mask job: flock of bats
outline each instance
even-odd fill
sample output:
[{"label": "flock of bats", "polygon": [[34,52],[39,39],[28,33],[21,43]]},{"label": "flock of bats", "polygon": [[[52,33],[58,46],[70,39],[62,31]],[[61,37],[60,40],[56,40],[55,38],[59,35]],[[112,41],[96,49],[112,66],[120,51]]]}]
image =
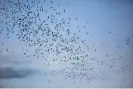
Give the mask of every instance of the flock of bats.
[{"label": "flock of bats", "polygon": [[[71,17],[65,18],[60,18],[59,19],[60,15],[65,14],[67,10],[65,8],[61,11],[60,11],[56,9],[61,8],[60,5],[53,6],[52,4],[57,1],[47,0],[25,0],[26,3],[21,3],[24,1],[22,0],[3,0],[3,4],[0,7],[0,25],[2,26],[0,29],[0,35],[5,34],[6,34],[5,40],[6,39],[10,39],[12,34],[13,35],[17,37],[19,41],[24,43],[26,47],[31,48],[36,48],[32,56],[37,58],[35,59],[43,59],[44,61],[44,65],[51,66],[51,62],[53,63],[62,64],[64,65],[59,72],[55,74],[55,70],[50,74],[54,76],[59,73],[63,73],[66,80],[67,78],[74,80],[78,78],[82,81],[86,81],[88,83],[94,80],[98,77],[92,74],[96,71],[95,68],[100,66],[103,65],[113,70],[117,64],[117,58],[113,58],[110,64],[111,65],[106,65],[106,63],[105,62],[95,58],[94,56],[90,55],[89,56],[90,46],[86,41],[87,40],[82,40],[80,36],[82,35],[86,35],[86,39],[88,37],[90,33],[89,32],[85,32],[85,33],[79,36],[75,33],[72,30],[73,25],[71,25],[71,20],[79,21],[78,20],[78,18],[69,18]],[[86,26],[82,26],[78,25],[75,27],[80,30],[76,31],[81,33],[83,28],[84,29],[86,29]],[[29,57],[28,54],[28,50],[27,48],[23,54],[27,57]],[[43,7],[47,4],[50,6],[47,8]],[[108,60],[109,55],[105,55],[105,56]],[[127,41],[127,45],[129,45],[129,38]],[[94,48],[94,51],[97,52],[97,48]],[[123,69],[127,67],[128,66],[122,66]],[[1,41],[1,45],[4,45],[3,41],[2,43]],[[6,49],[7,52],[11,49]],[[118,46],[117,51],[120,50]],[[51,56],[51,59],[47,57]],[[81,28],[78,27],[83,27],[81,30]],[[51,10],[51,12],[48,11]],[[88,24],[88,22],[85,23]],[[108,33],[111,34],[111,32]],[[98,74],[100,70],[96,70],[99,71]],[[95,64],[92,63],[97,63]]]}]

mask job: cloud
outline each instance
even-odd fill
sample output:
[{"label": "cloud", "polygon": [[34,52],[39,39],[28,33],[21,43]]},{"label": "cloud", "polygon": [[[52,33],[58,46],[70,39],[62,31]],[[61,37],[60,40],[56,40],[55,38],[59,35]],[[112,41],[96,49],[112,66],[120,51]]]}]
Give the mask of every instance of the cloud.
[{"label": "cloud", "polygon": [[17,78],[24,78],[35,73],[35,70],[29,69],[22,69],[16,70],[10,67],[8,68],[0,68],[0,79],[4,79]]}]

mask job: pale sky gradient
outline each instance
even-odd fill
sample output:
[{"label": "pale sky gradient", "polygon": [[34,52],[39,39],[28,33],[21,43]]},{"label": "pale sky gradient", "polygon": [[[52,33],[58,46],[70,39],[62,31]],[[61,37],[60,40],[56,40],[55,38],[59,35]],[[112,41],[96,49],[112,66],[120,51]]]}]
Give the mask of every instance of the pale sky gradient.
[{"label": "pale sky gradient", "polygon": [[[95,69],[94,71],[89,74],[96,76],[97,76],[96,79],[89,83],[89,84],[84,81],[80,81],[77,79],[74,85],[74,81],[70,80],[65,80],[63,76],[63,74],[58,74],[58,76],[54,77],[50,75],[51,70],[60,71],[63,66],[64,68],[64,64],[59,64],[53,63],[51,62],[52,67],[46,67],[48,66],[44,65],[44,60],[39,60],[31,56],[34,51],[35,48],[29,48],[24,45],[25,43],[21,42],[13,35],[11,35],[12,39],[8,39],[4,38],[5,35],[0,33],[0,67],[12,67],[17,70],[22,69],[30,69],[34,71],[39,71],[38,72],[30,76],[23,78],[19,79],[15,78],[7,79],[0,79],[0,86],[9,87],[133,87],[133,69],[132,71],[133,65],[133,22],[133,1],[131,0],[54,0],[52,6],[58,10],[61,11],[65,8],[66,12],[57,17],[58,21],[62,18],[63,18],[67,19],[68,17],[72,18],[71,24],[71,28],[72,32],[75,32],[82,40],[86,40],[86,41],[90,46],[90,50],[88,53],[90,57],[94,57],[95,59],[100,61],[104,61],[104,65],[97,67],[95,61],[90,62],[94,65],[92,65]],[[24,51],[21,49],[24,48],[24,49],[28,48],[29,52],[29,54],[28,52],[29,58],[28,58],[23,55]],[[48,9],[48,13],[46,14],[42,14],[41,17],[42,19],[46,17],[47,15],[55,13]],[[50,8],[49,2],[48,0],[44,6],[46,8]],[[104,66],[106,65],[108,66],[114,64],[115,68],[113,69],[109,69],[111,68]],[[1,14],[2,13],[0,10],[0,21],[4,20]],[[76,27],[78,25],[81,30],[80,34]],[[120,69],[127,64],[127,67],[122,70]],[[22,4],[23,3],[26,3],[25,0],[20,0]],[[90,32],[88,36],[85,36],[86,32]],[[1,28],[4,28],[4,25],[0,23]],[[114,58],[118,59],[114,62],[113,63],[113,58]],[[3,0],[0,0],[0,4],[3,4]],[[127,46],[127,39],[129,39],[129,43]],[[49,61],[52,57],[50,56],[48,57]],[[57,8],[57,5],[60,5],[60,8]],[[6,50],[8,47],[9,51],[7,52]],[[95,52],[94,50],[96,47],[97,51]],[[49,83],[48,80],[53,81]],[[48,74],[44,76],[45,72],[46,73]],[[4,45],[1,44],[3,41]],[[105,56],[108,55],[108,58]],[[78,18],[78,20],[74,19]],[[84,30],[84,26],[86,27]],[[12,51],[14,52],[12,55]],[[111,32],[111,34],[108,33]],[[119,49],[116,48],[119,47]],[[70,66],[69,63],[68,66]],[[51,27],[52,29],[52,24]],[[68,54],[63,54],[66,55]]]}]

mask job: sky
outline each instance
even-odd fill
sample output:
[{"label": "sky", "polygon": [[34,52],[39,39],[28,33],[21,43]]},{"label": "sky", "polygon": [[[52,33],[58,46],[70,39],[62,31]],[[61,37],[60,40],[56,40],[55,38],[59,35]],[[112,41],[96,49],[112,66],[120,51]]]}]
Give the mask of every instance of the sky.
[{"label": "sky", "polygon": [[[114,88],[129,87],[133,87],[133,70],[132,72],[133,64],[133,38],[133,0],[57,0],[53,1],[52,6],[49,0],[44,3],[39,3],[49,12],[45,13],[41,13],[40,16],[41,20],[46,18],[47,16],[56,13],[49,7],[51,6],[60,12],[63,12],[63,9],[65,9],[65,13],[61,13],[60,15],[56,16],[57,22],[61,20],[62,18],[68,20],[68,17],[72,19],[70,23],[71,25],[70,29],[72,33],[76,33],[76,35],[80,37],[80,40],[86,40],[86,43],[89,44],[89,51],[79,42],[77,42],[82,48],[89,56],[89,58],[95,58],[87,62],[91,64],[90,66],[95,70],[88,72],[90,75],[95,76],[95,79],[87,83],[85,79],[80,80],[77,78],[74,80],[64,78],[64,74],[59,72],[61,69],[66,67],[66,65],[63,63],[58,64],[59,61],[53,62],[52,61],[54,53],[51,52],[50,54],[46,53],[44,54],[46,58],[49,62],[51,66],[47,66],[44,59],[38,59],[31,54],[34,54],[34,50],[40,46],[32,47],[26,46],[24,42],[19,40],[16,35],[10,33],[10,38],[6,38],[6,30],[2,31],[3,28],[6,28],[6,25],[2,23],[10,20],[11,13],[5,12],[2,9],[0,12],[0,25],[1,29],[0,38],[0,87],[45,87],[94,87],[92,88],[99,87],[109,87]],[[4,0],[0,0],[0,8],[2,8],[2,5],[5,4]],[[3,13],[9,13],[9,18],[5,19],[6,14],[3,17]],[[54,24],[50,24],[47,20],[47,22],[50,26],[50,28],[54,30]],[[23,10],[22,13],[15,14],[15,17],[26,13]],[[28,57],[24,56],[25,49],[29,49],[27,53]],[[52,76],[51,73],[53,71],[57,72],[57,76]],[[21,4],[27,4],[26,0],[20,0]],[[63,56],[73,56],[66,53],[60,55]],[[36,13],[36,6],[31,10]],[[20,29],[16,27],[14,30],[16,32]],[[72,67],[70,61],[67,66]],[[88,64],[84,67],[89,69]],[[9,8],[9,5],[6,5],[5,8]],[[13,10],[17,10],[14,5]],[[38,35],[39,38],[42,38],[41,35]],[[86,37],[86,32],[89,32],[87,36]],[[62,34],[68,38],[69,36]],[[101,63],[99,65],[97,61]],[[74,20],[77,18],[79,20]],[[111,68],[110,66],[115,66]],[[44,0],[40,0],[43,2]],[[37,22],[38,24],[41,22]],[[77,55],[79,56],[83,54]],[[78,74],[78,70],[76,73]],[[79,33],[80,28],[81,30]],[[60,7],[57,6],[60,5]],[[28,3],[31,4],[33,3]]]}]

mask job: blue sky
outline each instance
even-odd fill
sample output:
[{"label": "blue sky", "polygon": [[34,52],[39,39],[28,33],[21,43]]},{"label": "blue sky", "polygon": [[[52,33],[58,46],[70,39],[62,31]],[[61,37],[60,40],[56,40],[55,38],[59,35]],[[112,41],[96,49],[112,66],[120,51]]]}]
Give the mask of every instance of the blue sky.
[{"label": "blue sky", "polygon": [[[49,0],[47,0],[45,4],[41,3],[45,9],[47,9],[48,13],[41,13],[40,16],[41,19],[45,19],[49,15],[56,13],[49,7],[51,6],[58,11],[63,12],[64,8],[66,12],[56,16],[57,22],[64,18],[67,22],[68,18],[72,19],[70,23],[71,27],[69,27],[72,33],[76,33],[76,36],[80,36],[80,40],[86,40],[86,42],[89,46],[89,51],[78,41],[76,46],[80,45],[85,52],[89,55],[89,58],[94,58],[95,60],[88,61],[94,69],[93,71],[87,72],[91,75],[97,78],[89,83],[86,83],[85,79],[81,80],[77,79],[74,80],[64,79],[64,73],[58,73],[56,77],[51,76],[51,70],[57,72],[64,68],[65,64],[51,61],[53,58],[54,53],[51,52],[50,55],[45,52],[45,56],[50,62],[51,66],[49,68],[45,63],[46,61],[42,59],[38,59],[32,56],[36,48],[40,46],[33,47],[25,46],[25,42],[20,42],[14,34],[10,34],[11,39],[5,38],[5,31],[0,33],[0,67],[4,69],[5,68],[10,67],[16,70],[24,70],[29,69],[35,71],[36,73],[30,76],[23,78],[15,78],[7,79],[9,78],[0,79],[1,86],[8,87],[133,87],[132,83],[133,83],[132,69],[133,65],[133,61],[132,57],[133,53],[132,49],[133,49],[133,21],[133,2],[130,0],[59,0],[53,1],[52,5]],[[1,9],[0,14],[0,21],[7,21],[11,19],[6,19],[1,15],[4,13]],[[28,49],[27,53],[29,57],[28,58],[22,54],[26,51],[23,49]],[[54,25],[47,22],[52,30],[54,29]],[[1,29],[7,26],[1,23],[0,23]],[[68,53],[64,53],[60,56],[70,56]],[[26,4],[26,0],[20,0],[22,4]],[[103,62],[103,65],[97,63],[96,61]],[[108,67],[112,65],[116,66],[112,68]],[[14,28],[16,32],[20,29]],[[0,1],[1,4],[4,4],[4,1]],[[86,32],[89,32],[89,35],[86,36]],[[68,63],[67,66],[71,67],[70,63]],[[70,36],[65,35],[67,39]],[[36,10],[35,6],[32,11]],[[20,13],[15,15],[15,16],[19,16]],[[89,68],[87,64],[85,68]],[[39,38],[43,38],[39,35],[38,36]],[[26,11],[21,12],[24,14]],[[126,43],[129,38],[128,44]],[[7,4],[6,8],[9,8]],[[12,8],[16,10],[18,8]],[[1,43],[5,43],[3,46]],[[7,47],[9,51],[7,53]],[[74,20],[77,18],[79,20]],[[6,12],[7,13],[10,15],[10,13]],[[81,30],[79,33],[79,29]],[[97,50],[95,53],[95,49]],[[60,7],[57,6],[60,5]],[[76,27],[79,26],[79,28]]]}]

